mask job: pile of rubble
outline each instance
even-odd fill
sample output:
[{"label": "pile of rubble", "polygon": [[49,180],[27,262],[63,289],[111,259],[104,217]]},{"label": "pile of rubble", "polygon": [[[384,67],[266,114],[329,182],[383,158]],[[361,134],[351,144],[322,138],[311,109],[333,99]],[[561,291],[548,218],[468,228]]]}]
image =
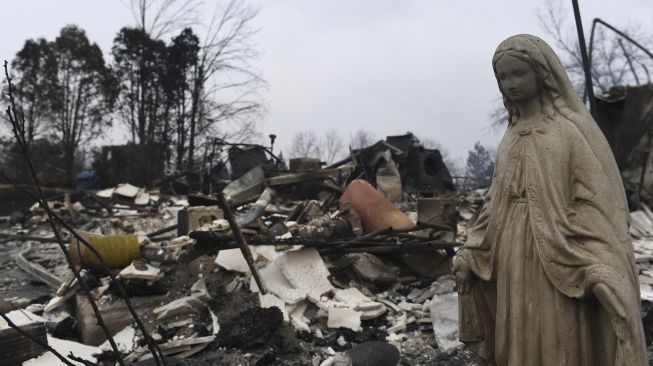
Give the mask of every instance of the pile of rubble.
[{"label": "pile of rubble", "polygon": [[[66,235],[67,247],[76,266],[82,269],[82,285],[72,275],[47,224],[46,212],[36,205],[6,223],[0,235],[7,257],[3,274],[13,280],[0,283],[2,312],[64,354],[110,366],[117,360],[81,286],[88,287],[126,365],[153,363],[144,335],[111,277],[118,277],[144,328],[165,356],[192,364],[293,365],[396,365],[465,363],[473,357],[457,340],[457,296],[450,267],[455,248],[465,239],[465,226],[482,202],[484,192],[456,193],[438,151],[424,149],[412,135],[393,136],[365,149],[353,151],[350,158],[324,168],[317,159],[293,159],[287,171],[271,158],[229,162],[241,173],[213,194],[168,195],[126,184],[95,192],[75,192],[51,200],[50,207],[76,230]],[[59,360],[0,323],[0,355],[13,348],[11,361],[28,365],[53,365]],[[104,268],[82,239],[98,252],[111,269]],[[25,270],[17,277],[16,266]]]}]

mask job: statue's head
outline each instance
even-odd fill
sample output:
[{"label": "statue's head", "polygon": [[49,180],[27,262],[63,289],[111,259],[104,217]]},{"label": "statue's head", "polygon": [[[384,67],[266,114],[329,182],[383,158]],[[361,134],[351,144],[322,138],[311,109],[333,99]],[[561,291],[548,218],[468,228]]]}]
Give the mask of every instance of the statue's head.
[{"label": "statue's head", "polygon": [[552,113],[551,107],[559,93],[558,86],[551,74],[548,62],[542,51],[544,47],[550,48],[544,41],[534,36],[526,35],[516,35],[505,40],[497,47],[492,62],[495,75],[501,92],[503,96],[504,104],[508,110],[511,123],[518,112],[515,105],[529,101],[533,98],[539,98],[546,114]]}]

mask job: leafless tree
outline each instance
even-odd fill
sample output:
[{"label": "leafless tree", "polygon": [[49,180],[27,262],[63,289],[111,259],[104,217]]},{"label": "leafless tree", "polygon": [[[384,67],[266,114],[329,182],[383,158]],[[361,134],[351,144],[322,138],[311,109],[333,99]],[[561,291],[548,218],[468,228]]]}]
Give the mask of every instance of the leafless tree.
[{"label": "leafless tree", "polygon": [[196,142],[196,137],[219,134],[228,135],[230,141],[246,141],[256,137],[255,123],[265,111],[259,92],[267,86],[255,64],[259,55],[254,43],[254,37],[258,31],[253,25],[253,21],[258,14],[258,9],[248,5],[242,0],[230,0],[224,3],[217,2],[200,49],[200,58],[193,77],[193,87],[190,119],[189,166],[192,166]]},{"label": "leafless tree", "polygon": [[375,137],[370,131],[363,129],[359,129],[351,135],[349,144],[352,149],[358,149],[367,147],[371,145],[375,142]]},{"label": "leafless tree", "polygon": [[321,138],[312,130],[298,130],[293,137],[289,156],[292,158],[305,157],[319,158],[321,161],[325,161],[328,165],[347,155],[347,151],[342,138],[337,130],[328,130]]},{"label": "leafless tree", "polygon": [[204,3],[196,0],[129,0],[128,4],[138,28],[150,35],[153,39],[158,39],[169,33],[181,28],[192,25],[197,20],[198,14],[197,12],[198,6]]},{"label": "leafless tree", "polygon": [[293,137],[289,153],[289,157],[294,158],[306,157],[317,158],[321,158],[319,145],[320,145],[319,137],[317,135],[314,130],[297,130]]},{"label": "leafless tree", "polygon": [[[202,145],[217,136],[233,142],[250,142],[259,136],[255,125],[266,111],[259,92],[267,86],[256,66],[259,54],[254,43],[254,37],[258,31],[253,22],[258,14],[258,9],[249,5],[243,0],[212,1],[208,4],[200,0],[130,0],[130,7],[139,28],[144,30],[155,39],[184,27],[192,27],[200,37],[200,46],[198,60],[191,70],[188,82],[190,95],[188,108],[184,115],[184,130],[188,131],[184,148],[185,160],[188,167],[193,168],[196,153]],[[206,23],[201,20],[201,14],[210,14]]]},{"label": "leafless tree", "polygon": [[[611,88],[617,86],[639,84],[643,82],[650,82],[649,70],[653,67],[653,63],[648,56],[631,43],[623,41],[622,37],[604,27],[597,26],[592,44],[591,67],[592,79],[596,95],[604,94],[609,92]],[[584,77],[583,65],[578,44],[578,40],[573,19],[569,16],[571,7],[567,1],[557,0],[546,0],[544,6],[537,11],[541,27],[550,39],[577,90],[582,96],[584,89]],[[632,24],[622,27],[624,33],[641,43],[646,44],[648,37],[644,36],[642,31]]]},{"label": "leafless tree", "polygon": [[[592,79],[595,95],[607,94],[611,88],[618,86],[631,85],[651,82],[649,70],[653,69],[652,59],[631,43],[625,41],[618,35],[599,25],[596,28],[592,44],[591,65]],[[545,0],[543,6],[538,9],[537,14],[542,28],[552,46],[556,51],[578,93],[585,96],[585,78],[574,20],[571,16],[571,6],[568,1],[558,0]],[[499,97],[496,107],[490,111],[490,118],[493,127],[497,128],[507,123],[507,113]],[[623,27],[624,33],[648,47],[647,41],[650,37],[644,35],[641,29],[631,24]],[[589,28],[585,33],[589,37]]]},{"label": "leafless tree", "polygon": [[447,167],[452,167],[455,165],[455,161],[451,156],[447,148],[446,148],[438,141],[432,138],[424,138],[420,140],[421,144],[427,149],[437,149],[440,153],[442,157],[443,161]]},{"label": "leafless tree", "polygon": [[321,154],[322,160],[328,163],[332,163],[346,156],[348,152],[346,151],[343,140],[338,131],[334,130],[328,130],[324,135],[322,139],[321,149]]}]

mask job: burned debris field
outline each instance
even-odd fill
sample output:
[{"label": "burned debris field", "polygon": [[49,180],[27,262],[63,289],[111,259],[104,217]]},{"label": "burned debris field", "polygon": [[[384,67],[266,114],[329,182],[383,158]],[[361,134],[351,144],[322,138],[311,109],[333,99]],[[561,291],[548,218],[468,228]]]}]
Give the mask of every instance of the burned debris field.
[{"label": "burned debris field", "polygon": [[500,0],[463,9],[460,5],[418,1],[400,5],[364,0],[359,2],[228,0],[127,0],[114,4],[30,0],[6,5],[13,36],[0,46],[3,57],[0,130],[0,366],[279,365],[313,366],[544,365],[552,364],[653,365],[653,100],[651,35],[630,20],[649,19],[652,9],[630,0],[621,5],[561,0],[540,0],[534,5]]},{"label": "burned debris field", "polygon": [[[457,341],[457,302],[454,279],[450,274],[451,254],[464,238],[466,224],[482,199],[483,190],[456,194],[451,176],[437,151],[424,149],[410,133],[380,141],[327,168],[314,158],[290,159],[290,170],[281,167],[265,146],[234,146],[229,155],[230,163],[246,172],[223,186],[217,195],[194,193],[181,194],[123,184],[101,190],[53,192],[48,197],[49,212],[74,226],[75,234],[65,234],[64,242],[80,275],[126,363],[138,364],[152,357],[143,339],[151,336],[165,356],[203,361],[207,364],[330,364],[351,359],[356,364],[464,364],[472,357]],[[70,270],[48,225],[47,212],[38,205],[25,205],[18,201],[3,225],[3,276],[4,312],[17,324],[43,321],[50,343],[79,352],[110,360],[115,356],[80,285]],[[127,295],[147,334],[137,327],[122,299]],[[81,241],[93,246],[109,268],[100,263]],[[14,336],[10,348],[31,343],[29,339]],[[40,350],[33,348],[14,357],[39,356]],[[17,196],[26,194],[11,187],[6,190]],[[40,364],[47,355],[25,363]],[[176,182],[164,182],[168,188]],[[121,281],[121,290],[113,281]]]}]

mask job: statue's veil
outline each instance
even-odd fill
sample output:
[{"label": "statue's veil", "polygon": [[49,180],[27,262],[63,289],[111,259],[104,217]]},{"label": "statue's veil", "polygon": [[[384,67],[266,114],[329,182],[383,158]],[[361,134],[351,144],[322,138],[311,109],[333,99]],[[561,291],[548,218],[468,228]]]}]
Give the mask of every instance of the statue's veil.
[{"label": "statue's veil", "polygon": [[[537,71],[544,80],[555,111],[563,116],[575,125],[587,141],[597,159],[600,163],[604,171],[609,194],[614,201],[614,208],[619,210],[618,219],[628,220],[629,212],[621,178],[614,156],[604,135],[590,114],[575,90],[562,64],[556,54],[548,44],[538,37],[526,34],[521,34],[506,39],[496,48],[493,64],[505,52],[525,54],[528,58],[536,63],[538,67]],[[507,108],[511,108],[508,104],[504,93],[504,100]]]}]

